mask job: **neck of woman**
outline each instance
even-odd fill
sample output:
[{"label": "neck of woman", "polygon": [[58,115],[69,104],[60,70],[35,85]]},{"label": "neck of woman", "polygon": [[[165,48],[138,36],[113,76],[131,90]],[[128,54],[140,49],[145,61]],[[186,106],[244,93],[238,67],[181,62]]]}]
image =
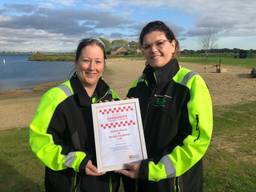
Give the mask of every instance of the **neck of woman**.
[{"label": "neck of woman", "polygon": [[92,97],[93,94],[96,88],[97,84],[97,82],[95,85],[89,84],[89,85],[84,82],[80,75],[78,75],[78,77],[84,88],[87,93],[88,96],[91,97]]},{"label": "neck of woman", "polygon": [[86,91],[88,96],[91,97],[92,97],[93,94],[95,90],[96,86],[97,85],[92,85],[90,86],[84,86],[84,87]]}]

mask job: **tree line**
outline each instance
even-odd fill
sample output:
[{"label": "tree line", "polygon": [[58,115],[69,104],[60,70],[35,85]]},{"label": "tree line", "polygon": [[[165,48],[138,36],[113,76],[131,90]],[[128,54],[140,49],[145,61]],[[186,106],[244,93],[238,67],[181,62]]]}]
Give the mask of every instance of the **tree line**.
[{"label": "tree line", "polygon": [[[201,43],[203,48],[199,50],[193,50],[185,49],[180,52],[180,56],[199,57],[222,57],[245,58],[251,58],[256,57],[256,50],[253,49],[247,50],[236,48],[231,49],[227,48],[222,48],[220,49],[214,48],[216,43],[212,38],[204,38]],[[118,57],[122,56],[131,57],[141,57],[142,55],[138,41],[130,41],[123,39],[109,40],[106,38],[101,37],[99,38],[105,45],[106,54],[110,57]],[[75,53],[74,52],[60,53],[52,53],[34,52],[28,60],[45,61],[73,61]]]},{"label": "tree line", "polygon": [[184,56],[219,56],[239,58],[255,58],[256,56],[256,50],[252,49],[247,50],[236,48],[231,49],[227,48],[223,48],[219,49],[216,48],[212,49],[208,49],[206,53],[205,49],[195,50],[193,50],[185,49],[181,51],[181,55]]}]

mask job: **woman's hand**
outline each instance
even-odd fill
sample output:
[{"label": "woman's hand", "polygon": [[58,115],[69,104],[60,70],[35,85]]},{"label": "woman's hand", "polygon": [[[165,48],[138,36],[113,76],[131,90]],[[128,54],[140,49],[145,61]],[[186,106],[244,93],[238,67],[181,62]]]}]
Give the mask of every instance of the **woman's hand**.
[{"label": "woman's hand", "polygon": [[115,171],[124,175],[134,179],[138,178],[140,165],[140,161],[139,163],[134,163],[128,164],[126,165],[126,169],[119,170]]},{"label": "woman's hand", "polygon": [[99,173],[96,167],[93,165],[91,160],[90,159],[86,165],[85,170],[85,172],[86,174],[92,176],[100,176],[106,174],[104,173]]}]

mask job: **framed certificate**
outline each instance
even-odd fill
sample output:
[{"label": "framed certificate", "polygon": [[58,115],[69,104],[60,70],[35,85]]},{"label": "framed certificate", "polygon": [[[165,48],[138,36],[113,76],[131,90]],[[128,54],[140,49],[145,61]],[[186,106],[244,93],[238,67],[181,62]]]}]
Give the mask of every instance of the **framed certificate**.
[{"label": "framed certificate", "polygon": [[139,104],[138,99],[127,99],[129,100],[115,101],[102,103],[92,104],[92,109],[95,141],[97,161],[97,167],[99,172],[103,172],[121,169],[125,168],[124,165],[130,163],[142,160],[147,158],[147,155],[143,130],[141,117]]}]

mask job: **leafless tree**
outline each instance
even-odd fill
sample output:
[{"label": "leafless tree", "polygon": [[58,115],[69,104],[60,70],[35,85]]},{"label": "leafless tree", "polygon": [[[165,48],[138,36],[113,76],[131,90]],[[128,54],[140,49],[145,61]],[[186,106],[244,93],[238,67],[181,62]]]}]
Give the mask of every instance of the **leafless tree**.
[{"label": "leafless tree", "polygon": [[[216,30],[212,29],[208,29],[205,34],[201,36],[200,41],[203,51],[204,50],[206,62],[204,67],[205,73],[206,71],[206,65],[208,58],[209,50],[217,48],[217,44],[218,36],[217,37],[218,32]],[[219,57],[219,63],[220,64],[216,65],[216,71],[220,72],[220,65],[221,61]]]},{"label": "leafless tree", "polygon": [[218,38],[217,34],[218,34],[216,30],[212,29],[209,29],[203,36],[202,35],[200,40],[202,48],[205,52],[205,56],[208,57],[208,52],[210,49],[214,49],[217,48],[217,42]]}]

